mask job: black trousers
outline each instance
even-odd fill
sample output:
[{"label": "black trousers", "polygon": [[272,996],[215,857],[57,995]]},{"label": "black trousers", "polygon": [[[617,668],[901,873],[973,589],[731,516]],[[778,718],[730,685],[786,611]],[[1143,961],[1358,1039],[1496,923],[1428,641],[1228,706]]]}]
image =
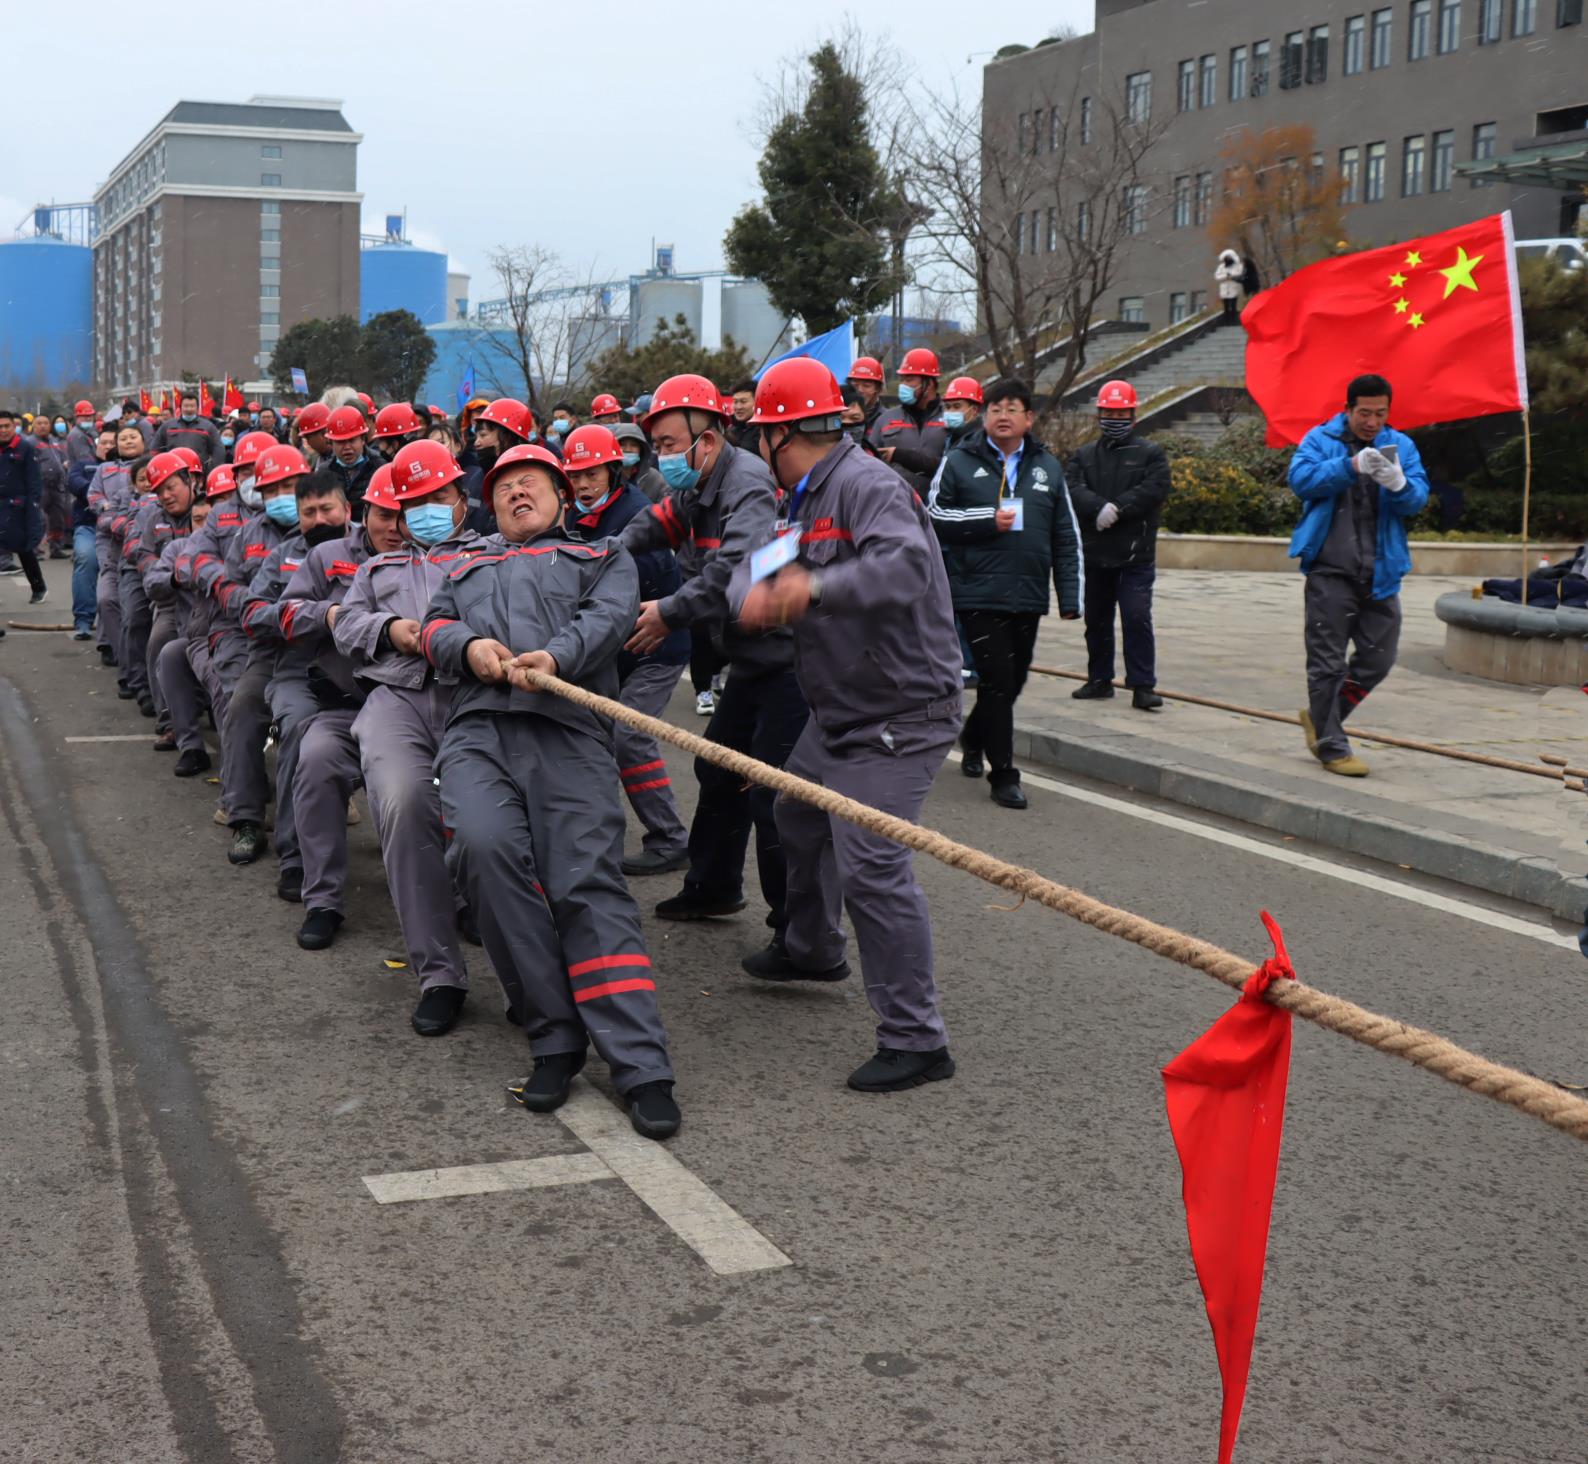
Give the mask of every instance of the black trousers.
[{"label": "black trousers", "polygon": [[45,589],[45,581],[36,554],[30,550],[15,551],[15,557],[23,570],[31,589],[36,592]]},{"label": "black trousers", "polygon": [[1088,680],[1112,682],[1115,668],[1115,613],[1117,608],[1123,641],[1126,686],[1152,688],[1155,684],[1155,642],[1151,612],[1156,566],[1152,563],[1104,569],[1087,563],[1085,571],[1085,637],[1088,653]]},{"label": "black trousers", "polygon": [[960,740],[965,751],[985,754],[991,783],[1018,782],[1019,774],[1013,767],[1013,709],[1029,673],[1040,617],[1037,613],[1010,613],[982,610],[961,610],[960,616],[980,680],[973,709],[965,721]]},{"label": "black trousers", "polygon": [[[742,892],[744,864],[751,828],[755,830],[758,871],[772,929],[781,930],[785,924],[786,866],[774,814],[775,792],[755,784],[747,788],[741,777],[697,758],[695,769],[700,791],[689,835],[690,870],[685,883],[714,896],[732,897]],[[792,668],[756,677],[731,670],[705,732],[708,739],[782,768],[804,728],[810,712]]]},{"label": "black trousers", "polygon": [[696,626],[691,631],[690,673],[692,686],[697,695],[710,688],[713,678],[726,664],[725,658],[713,643],[708,627]]}]

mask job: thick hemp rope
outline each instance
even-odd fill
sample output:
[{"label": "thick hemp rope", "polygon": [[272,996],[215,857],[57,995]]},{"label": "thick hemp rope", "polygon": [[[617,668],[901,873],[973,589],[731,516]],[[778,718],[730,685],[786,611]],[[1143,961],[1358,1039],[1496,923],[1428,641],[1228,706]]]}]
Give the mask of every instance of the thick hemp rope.
[{"label": "thick hemp rope", "polygon": [[[1000,887],[1240,989],[1258,968],[1252,962],[1207,942],[1104,903],[1022,867],[1013,865],[924,827],[872,807],[550,675],[516,666],[509,675],[515,686],[550,693],[653,736],[752,781],[782,792]],[[1402,1023],[1293,980],[1273,982],[1264,994],[1268,1001],[1325,1028],[1425,1069],[1452,1083],[1515,1107],[1580,1140],[1588,1140],[1588,1102],[1533,1076],[1484,1059],[1431,1032]]]}]

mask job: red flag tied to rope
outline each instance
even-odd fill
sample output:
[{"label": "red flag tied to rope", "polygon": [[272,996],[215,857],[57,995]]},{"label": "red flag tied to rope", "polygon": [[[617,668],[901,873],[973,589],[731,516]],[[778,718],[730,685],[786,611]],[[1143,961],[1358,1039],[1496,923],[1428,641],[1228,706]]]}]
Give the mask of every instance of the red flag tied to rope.
[{"label": "red flag tied to rope", "polygon": [[1262,915],[1276,953],[1250,977],[1234,1007],[1163,1069],[1168,1117],[1183,1170],[1183,1196],[1192,1255],[1214,1337],[1223,1388],[1218,1464],[1231,1461],[1243,1408],[1260,1299],[1283,1124],[1291,1045],[1291,1014],[1267,1002],[1263,993],[1276,978],[1295,979],[1279,926],[1265,910]]}]

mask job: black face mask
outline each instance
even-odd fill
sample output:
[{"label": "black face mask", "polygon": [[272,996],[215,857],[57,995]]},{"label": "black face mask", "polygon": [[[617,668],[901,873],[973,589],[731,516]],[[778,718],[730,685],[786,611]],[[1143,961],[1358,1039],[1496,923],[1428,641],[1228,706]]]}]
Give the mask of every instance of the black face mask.
[{"label": "black face mask", "polygon": [[344,536],[346,532],[346,526],[326,523],[321,523],[303,531],[304,538],[311,548]]},{"label": "black face mask", "polygon": [[475,450],[478,464],[487,474],[495,464],[501,450],[495,446],[477,446]]}]

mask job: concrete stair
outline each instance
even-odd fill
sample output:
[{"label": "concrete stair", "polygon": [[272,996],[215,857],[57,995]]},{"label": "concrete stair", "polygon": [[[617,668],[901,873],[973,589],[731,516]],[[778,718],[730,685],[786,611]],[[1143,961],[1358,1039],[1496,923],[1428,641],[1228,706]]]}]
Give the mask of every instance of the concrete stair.
[{"label": "concrete stair", "polygon": [[[1218,413],[1205,410],[1194,410],[1164,429],[1178,436],[1190,437],[1209,447],[1220,438],[1228,428]],[[1252,414],[1252,409],[1246,404],[1236,415],[1235,420]]]},{"label": "concrete stair", "polygon": [[1127,363],[1117,372],[1134,385],[1139,399],[1145,401],[1166,391],[1200,385],[1219,384],[1238,386],[1244,384],[1245,333],[1237,327],[1224,327],[1201,335],[1147,365],[1137,374],[1132,374]]}]

